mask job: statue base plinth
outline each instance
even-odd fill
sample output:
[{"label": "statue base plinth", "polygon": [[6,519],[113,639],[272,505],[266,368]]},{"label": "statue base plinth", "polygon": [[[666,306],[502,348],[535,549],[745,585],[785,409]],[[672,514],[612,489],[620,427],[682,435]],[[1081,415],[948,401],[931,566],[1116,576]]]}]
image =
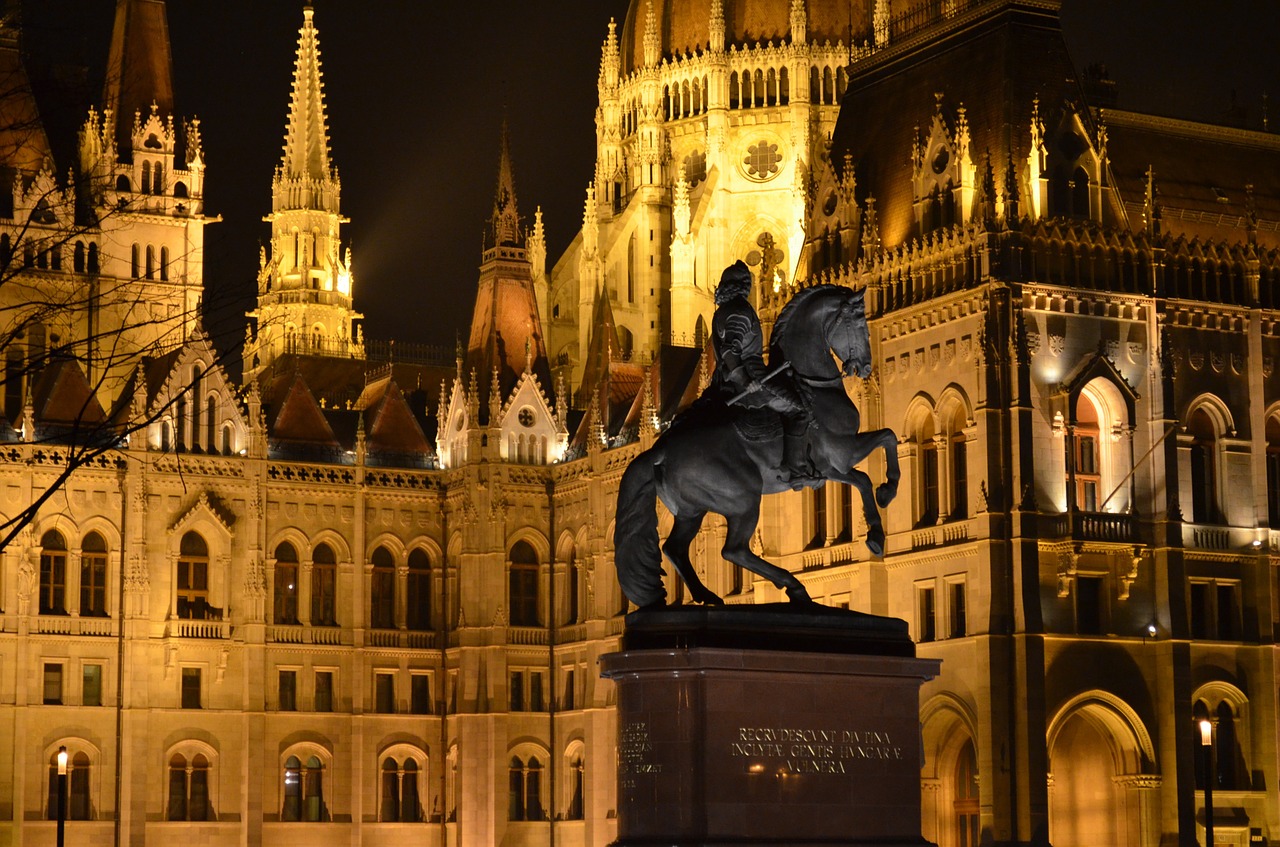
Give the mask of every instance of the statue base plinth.
[{"label": "statue base plinth", "polygon": [[618,714],[618,847],[715,845],[845,845],[861,847],[921,845],[919,691],[921,684],[937,675],[940,661],[917,659],[903,621],[818,607],[777,604],[770,606],[644,610],[627,616],[623,651],[601,657],[602,675],[617,683]]}]

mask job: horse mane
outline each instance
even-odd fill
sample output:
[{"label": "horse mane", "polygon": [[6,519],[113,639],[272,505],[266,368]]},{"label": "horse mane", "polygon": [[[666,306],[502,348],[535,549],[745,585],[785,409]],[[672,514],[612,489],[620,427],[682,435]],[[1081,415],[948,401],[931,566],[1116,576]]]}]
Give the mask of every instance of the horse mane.
[{"label": "horse mane", "polygon": [[836,291],[852,291],[844,286],[829,284],[821,284],[803,289],[793,296],[783,308],[774,324],[770,339],[770,349],[778,346],[785,350],[786,334],[791,320],[797,308],[819,294]]}]

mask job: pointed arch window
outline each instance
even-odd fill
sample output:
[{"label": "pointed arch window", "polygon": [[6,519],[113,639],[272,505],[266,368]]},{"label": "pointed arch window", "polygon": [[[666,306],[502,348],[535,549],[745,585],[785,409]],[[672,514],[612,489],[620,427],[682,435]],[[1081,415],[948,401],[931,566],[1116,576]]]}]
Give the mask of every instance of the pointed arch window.
[{"label": "pointed arch window", "polygon": [[66,582],[67,550],[65,540],[61,533],[55,530],[51,530],[42,535],[40,561],[40,590],[38,606],[40,615],[66,615]]},{"label": "pointed arch window", "polygon": [[169,278],[169,268],[170,260],[168,247],[162,246],[160,252],[159,274],[162,281],[167,281]]},{"label": "pointed arch window", "polygon": [[419,548],[411,551],[408,556],[407,595],[407,625],[410,630],[426,631],[431,629],[431,581],[432,577],[430,560],[426,552]]},{"label": "pointed arch window", "polygon": [[569,776],[570,780],[569,789],[570,798],[565,817],[569,820],[584,820],[584,762],[581,754],[575,754],[569,764]]},{"label": "pointed arch window", "polygon": [[1266,448],[1266,471],[1269,526],[1273,529],[1280,529],[1280,418],[1272,416],[1267,419],[1265,428]]},{"label": "pointed arch window", "polygon": [[83,616],[98,616],[105,617],[107,613],[106,597],[107,565],[107,545],[101,534],[97,532],[90,532],[81,542],[80,599],[79,614]]},{"label": "pointed arch window", "polygon": [[155,278],[155,251],[153,245],[147,245],[145,253],[145,273],[146,279],[151,280]]},{"label": "pointed arch window", "polygon": [[177,614],[179,618],[193,620],[221,620],[221,610],[209,605],[209,557],[207,544],[202,536],[191,530],[182,537],[177,565]]},{"label": "pointed arch window", "polygon": [[1101,504],[1101,464],[1099,414],[1094,404],[1086,394],[1082,393],[1077,400],[1074,427],[1072,456],[1074,464],[1075,484],[1074,506],[1079,510],[1087,512],[1099,511]]},{"label": "pointed arch window", "polygon": [[169,762],[167,821],[206,821],[211,819],[209,795],[209,761],[204,755],[197,753],[189,759],[177,752]]},{"label": "pointed arch window", "polygon": [[393,557],[386,547],[380,546],[374,552],[371,558],[372,570],[370,600],[370,627],[377,629],[390,629],[395,627],[395,565]]},{"label": "pointed arch window", "polygon": [[290,542],[282,542],[277,547],[275,552],[273,621],[278,624],[298,624],[298,586],[299,568],[297,551]]},{"label": "pointed arch window", "polygon": [[323,796],[323,764],[317,756],[311,755],[304,761],[297,756],[290,755],[285,761],[283,776],[283,800],[281,820],[286,821],[321,822],[329,819]]},{"label": "pointed arch window", "polygon": [[516,756],[511,759],[509,767],[509,821],[540,821],[546,819],[541,799],[542,765],[537,757],[530,757],[527,762]]},{"label": "pointed arch window", "polygon": [[386,822],[420,822],[422,818],[422,810],[419,795],[419,781],[420,771],[418,763],[412,758],[405,758],[402,763],[389,756],[383,760],[380,773],[381,787],[380,820]]},{"label": "pointed arch window", "polygon": [[332,548],[327,543],[320,543],[315,548],[312,555],[311,616],[311,624],[321,626],[336,626],[336,600],[337,568],[335,555]]},{"label": "pointed arch window", "polygon": [[976,751],[972,740],[968,740],[960,751],[954,773],[953,796],[953,811],[959,847],[976,847],[979,843],[979,819],[978,769]]},{"label": "pointed arch window", "polygon": [[[67,777],[68,793],[65,819],[83,821],[92,820],[92,808],[90,792],[91,760],[85,752],[79,751],[69,756],[67,763]],[[50,757],[48,784],[47,820],[56,820],[58,815],[59,776],[58,771],[57,752]]]},{"label": "pointed arch window", "polygon": [[1219,511],[1217,497],[1217,433],[1213,423],[1204,408],[1197,408],[1192,414],[1188,423],[1188,430],[1192,437],[1190,449],[1190,466],[1193,521],[1199,523],[1215,523],[1219,521]]},{"label": "pointed arch window", "polygon": [[539,626],[539,562],[537,554],[531,545],[525,541],[519,541],[512,546],[509,557],[509,621],[512,626]]},{"label": "pointed arch window", "polygon": [[134,243],[131,249],[131,278],[136,279],[140,279],[141,251],[140,245]]},{"label": "pointed arch window", "polygon": [[151,193],[151,163],[148,161],[143,161],[141,171],[141,193],[146,194]]}]

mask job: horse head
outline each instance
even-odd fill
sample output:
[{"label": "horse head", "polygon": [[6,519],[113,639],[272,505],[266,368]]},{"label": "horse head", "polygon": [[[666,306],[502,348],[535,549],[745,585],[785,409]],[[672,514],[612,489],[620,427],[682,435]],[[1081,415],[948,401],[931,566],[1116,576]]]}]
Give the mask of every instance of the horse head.
[{"label": "horse head", "polygon": [[850,376],[869,377],[872,369],[869,333],[865,315],[864,290],[849,291],[843,299],[828,330],[828,338],[832,349],[843,364],[843,375]]}]

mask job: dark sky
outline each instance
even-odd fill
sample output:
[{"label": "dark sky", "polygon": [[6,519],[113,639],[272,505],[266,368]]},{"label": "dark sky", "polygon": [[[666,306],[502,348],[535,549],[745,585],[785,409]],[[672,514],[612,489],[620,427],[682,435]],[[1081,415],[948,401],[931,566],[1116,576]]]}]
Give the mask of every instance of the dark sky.
[{"label": "dark sky", "polygon": [[[477,276],[482,228],[492,206],[502,119],[509,120],[520,212],[531,225],[535,206],[542,205],[548,233],[549,267],[558,258],[580,223],[584,188],[593,175],[596,84],[601,43],[610,17],[624,18],[628,0],[506,0],[485,2],[314,0],[326,85],[332,154],[343,181],[344,238],[353,245],[356,305],[366,315],[365,336],[446,344],[467,331]],[[288,0],[170,0],[169,15],[178,112],[202,118],[207,169],[206,211],[225,220],[207,228],[206,282],[218,337],[234,341],[243,335],[243,311],[252,303],[259,242],[267,239],[271,176],[280,154],[302,4]],[[1076,66],[1103,61],[1119,87],[1120,107],[1197,119],[1220,120],[1235,97],[1254,123],[1260,120],[1263,92],[1280,98],[1280,63],[1273,44],[1280,27],[1280,3],[1263,0],[1063,0],[1063,24]],[[44,0],[36,5],[58,31],[71,27],[83,56],[106,55],[113,4],[106,0]]]}]

